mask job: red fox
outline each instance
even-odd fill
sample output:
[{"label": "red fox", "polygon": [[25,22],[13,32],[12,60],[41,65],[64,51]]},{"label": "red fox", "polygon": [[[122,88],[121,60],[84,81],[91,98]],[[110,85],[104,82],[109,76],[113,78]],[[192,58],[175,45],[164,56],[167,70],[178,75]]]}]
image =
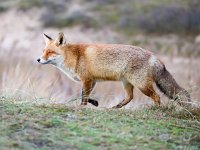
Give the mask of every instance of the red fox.
[{"label": "red fox", "polygon": [[160,90],[167,96],[171,99],[178,99],[182,101],[190,101],[190,94],[184,89],[180,87],[172,76],[167,70],[162,62],[150,51],[143,49],[139,47],[129,45],[109,44],[76,44],[66,43],[65,37],[63,33],[59,33],[58,37],[54,40],[50,37],[44,34],[44,39],[46,43],[43,53],[37,61],[42,64],[51,64],[61,70],[65,74],[73,80],[82,82],[82,100],[81,105],[87,105],[87,101],[88,102],[98,107],[98,101],[88,98],[95,85],[99,81],[104,81],[109,80],[122,82],[126,93],[125,99],[113,108],[120,108],[129,103],[133,98],[133,90],[136,86],[141,92],[150,97],[154,101],[156,105],[160,105],[160,99],[159,95],[155,91],[153,86],[154,82]]}]

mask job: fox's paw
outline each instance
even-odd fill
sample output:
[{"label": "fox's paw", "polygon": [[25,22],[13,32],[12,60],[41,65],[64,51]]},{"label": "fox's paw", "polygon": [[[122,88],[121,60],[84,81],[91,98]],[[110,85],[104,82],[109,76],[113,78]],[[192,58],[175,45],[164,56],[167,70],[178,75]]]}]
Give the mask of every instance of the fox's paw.
[{"label": "fox's paw", "polygon": [[89,99],[88,102],[97,107],[98,107],[99,103],[98,105],[98,101],[91,99]]},{"label": "fox's paw", "polygon": [[87,103],[87,102],[81,102],[80,106],[81,105],[83,106],[88,104]]},{"label": "fox's paw", "polygon": [[81,105],[77,105],[75,108],[75,110],[78,110],[76,111],[89,107],[86,105],[79,104]]},{"label": "fox's paw", "polygon": [[119,104],[117,105],[112,107],[113,109],[117,109],[122,107],[124,105]]}]

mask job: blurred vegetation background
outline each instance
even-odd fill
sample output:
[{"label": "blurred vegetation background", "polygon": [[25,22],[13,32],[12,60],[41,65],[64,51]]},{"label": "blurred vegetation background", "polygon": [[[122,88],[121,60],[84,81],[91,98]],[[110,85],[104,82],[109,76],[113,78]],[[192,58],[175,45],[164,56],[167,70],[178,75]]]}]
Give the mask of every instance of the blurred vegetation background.
[{"label": "blurred vegetation background", "polygon": [[200,0],[161,0],[163,1],[155,0],[127,0],[125,1],[121,0],[115,1],[117,0],[56,0],[58,1],[50,0],[1,0],[0,12],[5,12],[14,7],[19,10],[24,12],[29,11],[34,8],[45,9],[45,11],[40,15],[40,19],[44,27],[52,27],[61,28],[76,25],[81,25],[87,28],[95,28],[110,27],[118,31],[123,31],[127,34],[131,34],[135,32],[160,33],[162,34],[167,33],[192,34],[196,35],[199,34],[200,28]]},{"label": "blurred vegetation background", "polygon": [[[40,8],[44,7],[48,10],[41,15],[41,21],[43,21],[43,25],[49,27],[64,27],[71,26],[76,24],[80,24],[89,27],[99,27],[110,26],[115,29],[124,30],[128,32],[134,32],[134,30],[140,30],[153,33],[186,33],[197,34],[200,30],[200,1],[196,0],[164,0],[160,1],[156,0],[128,0],[124,1],[106,0],[83,0],[79,1],[65,0],[60,0],[56,1],[50,0],[20,0],[17,5],[18,9],[26,11],[34,7],[38,7]],[[74,9],[70,7],[72,2],[74,3],[79,2],[79,9],[78,7]],[[7,8],[1,7],[5,10]]]}]

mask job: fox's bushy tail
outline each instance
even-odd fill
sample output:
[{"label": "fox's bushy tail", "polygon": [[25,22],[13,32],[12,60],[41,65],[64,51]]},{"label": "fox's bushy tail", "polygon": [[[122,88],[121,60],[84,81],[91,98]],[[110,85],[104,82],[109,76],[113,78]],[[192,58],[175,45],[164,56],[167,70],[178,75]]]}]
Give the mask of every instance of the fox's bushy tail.
[{"label": "fox's bushy tail", "polygon": [[171,99],[177,100],[180,104],[185,106],[186,104],[188,107],[188,102],[192,101],[191,100],[189,92],[184,89],[178,85],[174,78],[172,76],[167,70],[163,64],[160,67],[160,65],[154,68],[154,79],[158,87],[165,95]]}]

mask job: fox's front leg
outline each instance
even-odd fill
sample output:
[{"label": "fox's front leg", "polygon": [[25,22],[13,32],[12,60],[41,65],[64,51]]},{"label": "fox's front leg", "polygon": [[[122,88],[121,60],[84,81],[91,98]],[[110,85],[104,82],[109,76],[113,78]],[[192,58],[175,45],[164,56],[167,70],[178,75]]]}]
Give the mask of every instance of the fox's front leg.
[{"label": "fox's front leg", "polygon": [[88,102],[96,106],[98,106],[98,102],[95,100],[89,98],[89,96],[95,85],[95,82],[92,80],[86,80],[84,81],[83,81],[82,96],[82,100],[81,105],[87,105],[87,101]]}]

